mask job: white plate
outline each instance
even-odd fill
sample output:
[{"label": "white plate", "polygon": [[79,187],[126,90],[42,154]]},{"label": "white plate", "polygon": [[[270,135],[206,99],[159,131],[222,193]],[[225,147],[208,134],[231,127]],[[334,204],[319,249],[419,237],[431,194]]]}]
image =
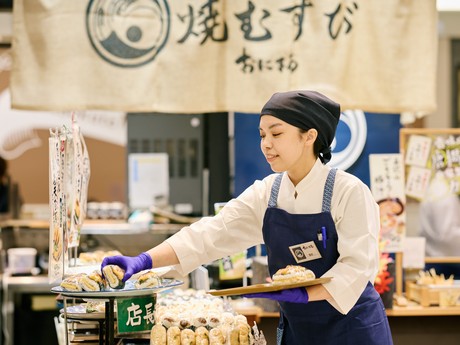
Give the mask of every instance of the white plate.
[{"label": "white plate", "polygon": [[124,289],[118,289],[99,291],[90,292],[84,291],[69,291],[65,290],[60,286],[53,287],[50,292],[61,294],[66,297],[85,298],[95,298],[126,297],[130,297],[150,295],[156,293],[184,284],[181,280],[169,279],[163,279],[162,285],[157,286],[153,288],[137,289],[134,285],[134,281],[128,280],[125,285]]}]

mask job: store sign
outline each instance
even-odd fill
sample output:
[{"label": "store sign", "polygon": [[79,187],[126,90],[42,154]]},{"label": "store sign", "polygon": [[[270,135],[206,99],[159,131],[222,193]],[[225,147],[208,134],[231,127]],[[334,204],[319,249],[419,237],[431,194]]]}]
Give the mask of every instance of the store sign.
[{"label": "store sign", "polygon": [[146,332],[151,330],[154,323],[154,311],[156,300],[156,294],[153,295],[137,297],[117,298],[116,302],[117,308],[117,325],[119,334],[128,333]]},{"label": "store sign", "polygon": [[392,0],[314,0],[310,1],[218,0],[143,0],[33,1],[15,0],[13,11],[14,31],[14,68],[12,72],[12,103],[14,108],[61,111],[99,109],[132,112],[151,111],[173,113],[194,113],[227,111],[256,112],[274,92],[297,89],[313,89],[324,93],[342,105],[342,109],[356,109],[384,113],[408,111],[432,112],[436,109],[437,15],[435,0],[406,1]]}]

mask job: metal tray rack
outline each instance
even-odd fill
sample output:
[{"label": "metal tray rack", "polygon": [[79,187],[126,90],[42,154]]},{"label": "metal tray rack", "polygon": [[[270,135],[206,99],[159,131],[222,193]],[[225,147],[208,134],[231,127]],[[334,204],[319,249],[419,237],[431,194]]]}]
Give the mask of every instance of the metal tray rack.
[{"label": "metal tray rack", "polygon": [[[63,309],[66,328],[66,343],[68,343],[68,337],[67,320],[87,320],[89,316],[93,320],[98,320],[100,325],[99,344],[103,345],[105,340],[105,345],[114,345],[114,338],[115,329],[114,325],[115,321],[115,314],[114,303],[117,298],[126,297],[135,297],[151,295],[176,287],[183,284],[183,281],[172,279],[163,279],[162,284],[156,287],[152,288],[139,289],[135,288],[133,282],[128,281],[125,288],[117,290],[110,290],[89,292],[83,291],[68,291],[59,286],[51,288],[51,292],[62,295],[64,302],[64,307]],[[68,308],[67,303],[67,298],[76,299],[100,299],[105,301],[105,314],[99,313],[100,318],[90,314],[81,316],[73,314],[69,318],[67,312]],[[106,325],[102,333],[102,324]],[[128,284],[129,282],[133,284]]]}]

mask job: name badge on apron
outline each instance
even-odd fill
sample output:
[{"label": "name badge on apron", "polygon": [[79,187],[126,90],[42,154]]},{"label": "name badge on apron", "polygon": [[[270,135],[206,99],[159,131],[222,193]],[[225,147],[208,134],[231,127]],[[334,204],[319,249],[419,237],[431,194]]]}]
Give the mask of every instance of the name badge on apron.
[{"label": "name badge on apron", "polygon": [[317,248],[316,244],[312,241],[308,242],[306,242],[301,244],[297,244],[289,247],[290,250],[297,263],[307,262],[313,260],[319,259],[322,257],[320,253]]}]

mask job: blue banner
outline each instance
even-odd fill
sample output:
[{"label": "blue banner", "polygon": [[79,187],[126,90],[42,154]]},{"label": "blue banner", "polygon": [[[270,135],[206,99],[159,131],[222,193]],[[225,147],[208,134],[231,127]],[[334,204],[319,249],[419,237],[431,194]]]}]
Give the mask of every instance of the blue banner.
[{"label": "blue banner", "polygon": [[[345,170],[359,178],[369,186],[370,182],[369,165],[369,154],[382,153],[399,153],[399,131],[401,127],[399,114],[364,113],[360,111],[344,111],[336,131],[336,136],[332,146],[332,159],[329,165]],[[259,114],[235,113],[235,185],[234,196],[238,195],[254,182],[254,180],[263,178],[272,172],[260,149]]]}]

